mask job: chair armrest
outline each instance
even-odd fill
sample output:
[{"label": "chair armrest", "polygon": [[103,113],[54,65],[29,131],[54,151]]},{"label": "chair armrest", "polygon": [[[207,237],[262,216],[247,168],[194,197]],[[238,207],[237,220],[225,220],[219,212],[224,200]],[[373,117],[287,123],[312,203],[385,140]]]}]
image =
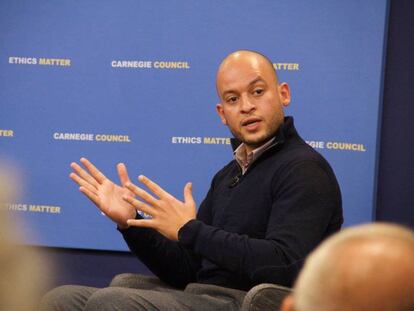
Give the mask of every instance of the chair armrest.
[{"label": "chair armrest", "polygon": [[278,311],[284,298],[293,291],[289,288],[273,284],[264,283],[256,286],[249,290],[247,294],[244,299],[241,309],[241,311]]}]

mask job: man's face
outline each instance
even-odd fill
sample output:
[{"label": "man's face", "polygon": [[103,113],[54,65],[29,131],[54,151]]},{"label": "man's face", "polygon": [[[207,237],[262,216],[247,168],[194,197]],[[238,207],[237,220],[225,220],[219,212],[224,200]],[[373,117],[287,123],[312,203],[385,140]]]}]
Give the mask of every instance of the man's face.
[{"label": "man's face", "polygon": [[233,135],[245,144],[248,152],[260,146],[273,136],[283,121],[284,116],[283,107],[290,103],[290,93],[288,85],[285,83],[278,85],[276,76],[271,65],[260,56],[252,53],[236,53],[234,57],[231,56],[222,63],[217,75],[217,89],[221,100],[217,107],[217,111],[223,123],[228,126]]}]

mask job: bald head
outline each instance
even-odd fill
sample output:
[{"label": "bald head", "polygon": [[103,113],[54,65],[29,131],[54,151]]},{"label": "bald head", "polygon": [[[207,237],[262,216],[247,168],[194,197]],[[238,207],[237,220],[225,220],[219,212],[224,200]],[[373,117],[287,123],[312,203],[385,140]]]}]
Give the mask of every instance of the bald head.
[{"label": "bald head", "polygon": [[224,58],[219,67],[217,71],[216,80],[216,86],[219,97],[220,97],[219,86],[219,80],[222,84],[223,76],[233,71],[237,68],[246,64],[253,64],[254,67],[259,68],[264,68],[269,74],[276,85],[278,84],[278,80],[276,71],[271,60],[264,55],[260,53],[255,51],[245,50],[239,50],[230,54]]},{"label": "bald head", "polygon": [[244,143],[246,152],[250,152],[260,146],[273,137],[284,121],[284,108],[288,106],[290,102],[290,90],[287,83],[278,83],[276,73],[270,60],[261,54],[253,51],[241,50],[228,55],[222,62],[218,69],[216,82],[217,92],[221,101],[215,106],[223,124],[229,128],[234,137]]},{"label": "bald head", "polygon": [[[284,310],[307,311],[318,310],[357,311],[361,310],[396,311],[414,310],[414,233],[408,229],[396,225],[386,224],[370,224],[346,229],[329,239],[310,255],[296,283],[292,302],[287,302]],[[293,304],[290,308],[286,307],[287,304]]]}]

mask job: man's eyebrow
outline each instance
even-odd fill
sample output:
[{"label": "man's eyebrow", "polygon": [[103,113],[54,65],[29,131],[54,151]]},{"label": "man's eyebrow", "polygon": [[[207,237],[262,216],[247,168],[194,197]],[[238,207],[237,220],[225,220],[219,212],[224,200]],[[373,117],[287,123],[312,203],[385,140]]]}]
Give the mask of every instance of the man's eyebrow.
[{"label": "man's eyebrow", "polygon": [[227,94],[231,94],[236,92],[232,90],[228,90],[224,92],[223,91],[222,97],[224,98]]},{"label": "man's eyebrow", "polygon": [[264,82],[265,84],[265,80],[261,77],[259,76],[253,80],[249,83],[249,86],[253,85],[258,82]]},{"label": "man's eyebrow", "polygon": [[[248,87],[250,87],[258,82],[264,82],[265,84],[265,80],[260,76],[257,77],[250,82],[249,81]],[[222,97],[225,97],[227,94],[236,93],[236,91],[232,90],[227,90],[223,92]]]}]

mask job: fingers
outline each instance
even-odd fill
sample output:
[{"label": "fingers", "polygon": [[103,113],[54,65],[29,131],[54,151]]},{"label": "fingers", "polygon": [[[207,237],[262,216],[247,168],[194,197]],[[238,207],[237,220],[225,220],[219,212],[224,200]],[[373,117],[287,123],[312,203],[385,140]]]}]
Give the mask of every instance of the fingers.
[{"label": "fingers", "polygon": [[123,199],[127,202],[129,203],[137,209],[153,217],[156,213],[156,211],[151,207],[144,203],[137,200],[130,196],[123,196]]},{"label": "fingers", "polygon": [[79,189],[82,193],[90,199],[95,205],[99,207],[99,197],[97,195],[86,188],[82,186]]},{"label": "fingers", "polygon": [[172,197],[171,195],[159,186],[159,185],[152,181],[148,178],[142,175],[141,174],[138,178],[138,180],[148,187],[150,190],[160,198],[168,198]]},{"label": "fingers", "polygon": [[126,221],[129,226],[143,227],[148,228],[155,228],[156,225],[154,220],[152,219],[130,219]]},{"label": "fingers", "polygon": [[75,173],[71,173],[69,176],[72,180],[80,186],[85,188],[96,195],[97,195],[97,191],[96,187],[92,185],[85,180],[80,177],[76,174]]},{"label": "fingers", "polygon": [[96,168],[90,161],[85,158],[81,158],[80,161],[86,168],[89,172],[96,180],[99,184],[102,184],[105,180],[106,179],[105,175]]},{"label": "fingers", "polygon": [[74,162],[72,162],[70,166],[78,176],[94,187],[97,188],[98,188],[99,184],[97,180],[94,178],[81,167],[81,166]]},{"label": "fingers", "polygon": [[117,169],[120,181],[121,181],[121,185],[124,186],[128,182],[130,182],[130,179],[128,175],[127,169],[124,163],[120,163],[117,165]]},{"label": "fingers", "polygon": [[187,203],[195,204],[195,202],[192,193],[192,182],[191,184],[190,182],[186,184],[184,188],[184,201]]},{"label": "fingers", "polygon": [[130,191],[148,203],[153,206],[158,206],[158,200],[154,198],[154,197],[144,190],[138,187],[130,182],[127,182],[125,185]]}]

